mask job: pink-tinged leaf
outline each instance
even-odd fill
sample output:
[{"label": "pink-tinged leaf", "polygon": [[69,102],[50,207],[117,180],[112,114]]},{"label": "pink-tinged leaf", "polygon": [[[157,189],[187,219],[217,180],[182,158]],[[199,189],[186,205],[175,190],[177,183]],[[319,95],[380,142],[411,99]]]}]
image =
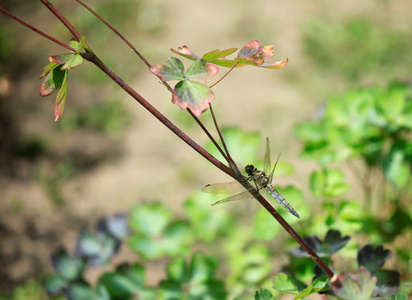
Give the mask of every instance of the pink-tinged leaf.
[{"label": "pink-tinged leaf", "polygon": [[233,53],[238,49],[236,48],[229,48],[231,49],[219,50],[220,49],[213,50],[203,55],[203,59],[209,62],[211,60],[215,60],[223,58]]},{"label": "pink-tinged leaf", "polygon": [[207,63],[203,60],[198,60],[192,64],[188,69],[185,74],[185,77],[189,79],[204,80],[205,80],[214,76],[218,73],[219,69],[216,65],[213,64]]},{"label": "pink-tinged leaf", "polygon": [[67,90],[68,74],[69,70],[65,70],[64,72],[64,76],[62,84],[56,97],[55,106],[55,121],[58,121],[61,117],[63,113],[67,94]]},{"label": "pink-tinged leaf", "polygon": [[182,47],[178,47],[178,50],[176,50],[171,48],[170,50],[175,53],[184,57],[191,60],[197,60],[201,58],[197,56],[197,55],[190,51],[188,47],[185,45]]},{"label": "pink-tinged leaf", "polygon": [[81,55],[77,54],[76,55],[72,55],[72,57],[62,66],[61,70],[70,69],[72,69],[82,64],[83,62],[83,57]]},{"label": "pink-tinged leaf", "polygon": [[60,65],[64,65],[61,68],[62,70],[75,68],[76,67],[83,63],[83,59],[81,55],[77,54],[69,53],[65,54],[62,54],[54,56],[49,57],[49,61],[53,62]]},{"label": "pink-tinged leaf", "polygon": [[40,88],[40,96],[44,97],[50,95],[56,91],[56,90],[60,89],[63,83],[66,71],[63,71],[58,68],[54,68],[45,76]]},{"label": "pink-tinged leaf", "polygon": [[67,53],[63,54],[52,56],[49,57],[49,61],[51,62],[55,62],[57,64],[64,65],[70,59],[73,54],[74,53]]},{"label": "pink-tinged leaf", "polygon": [[39,77],[39,79],[43,78],[45,76],[51,72],[51,71],[61,65],[58,64],[53,62],[51,62],[43,68],[43,72],[42,73]]},{"label": "pink-tinged leaf", "polygon": [[266,62],[260,65],[259,67],[265,68],[276,69],[280,69],[284,67],[288,64],[288,58],[285,59],[281,61],[273,62]]},{"label": "pink-tinged leaf", "polygon": [[343,272],[333,276],[331,282],[331,286],[333,290],[335,295],[342,299],[351,300],[357,300],[370,299],[378,294],[378,290],[376,286],[377,278],[372,276],[370,272],[365,268],[361,266],[356,274],[350,274]]},{"label": "pink-tinged leaf", "polygon": [[150,68],[150,71],[156,75],[162,78],[163,81],[178,80],[183,80],[185,77],[184,71],[184,67],[182,63],[179,59],[172,57],[168,59],[168,63],[172,66],[170,67],[169,67],[165,65],[155,65]]},{"label": "pink-tinged leaf", "polygon": [[69,46],[75,49],[76,49],[77,53],[76,51],[77,55],[83,47],[83,44],[85,40],[85,36],[83,34],[81,37],[81,41],[78,41],[75,39],[73,37],[69,43]]},{"label": "pink-tinged leaf", "polygon": [[189,107],[196,116],[200,116],[202,112],[209,108],[210,104],[214,99],[215,97],[211,89],[201,83],[184,80],[177,83],[174,89],[172,97],[172,103],[177,104],[183,111]]},{"label": "pink-tinged leaf", "polygon": [[238,56],[234,60],[240,63],[236,66],[239,67],[246,65],[252,65],[259,66],[267,68],[278,69],[283,68],[287,64],[288,60],[287,58],[281,61],[271,63],[264,61],[271,58],[275,55],[274,49],[272,45],[268,46],[260,46],[260,43],[256,40],[247,44],[240,50]]}]

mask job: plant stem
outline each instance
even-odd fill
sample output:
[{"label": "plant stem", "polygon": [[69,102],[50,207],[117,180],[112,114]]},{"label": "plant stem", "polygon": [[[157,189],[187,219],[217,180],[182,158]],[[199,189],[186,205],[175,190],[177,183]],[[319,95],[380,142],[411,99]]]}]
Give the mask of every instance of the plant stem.
[{"label": "plant stem", "polygon": [[216,85],[220,82],[234,69],[238,63],[237,61],[228,72],[224,75],[216,82],[210,86],[208,87],[210,88],[214,87]]},{"label": "plant stem", "polygon": [[56,39],[45,33],[37,28],[34,27],[28,23],[22,20],[8,11],[2,7],[0,7],[0,11],[12,18],[26,27],[32,30],[38,34],[54,42],[67,49],[71,51],[76,52],[76,50],[68,45]]}]

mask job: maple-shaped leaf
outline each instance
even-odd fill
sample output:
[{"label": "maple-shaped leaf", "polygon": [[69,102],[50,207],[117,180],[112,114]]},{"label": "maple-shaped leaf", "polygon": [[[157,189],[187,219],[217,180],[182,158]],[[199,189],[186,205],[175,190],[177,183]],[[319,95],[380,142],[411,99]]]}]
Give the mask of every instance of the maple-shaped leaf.
[{"label": "maple-shaped leaf", "polygon": [[[275,53],[272,45],[268,46],[260,46],[259,41],[255,40],[245,45],[239,52],[236,58],[232,60],[230,60],[225,57],[235,52],[238,48],[231,48],[223,50],[213,50],[203,55],[202,59],[210,63],[221,66],[228,67],[240,67],[248,65],[257,66],[265,68],[279,69],[284,67],[288,62],[288,58],[281,61],[273,62],[266,62],[266,60],[272,58]],[[171,49],[171,51],[191,60],[196,60],[201,58],[191,51],[187,46],[177,48],[179,50]]]},{"label": "maple-shaped leaf", "polygon": [[203,81],[216,75],[219,70],[217,66],[208,63],[204,60],[200,59],[197,60],[185,71],[183,64],[179,59],[172,57],[168,59],[169,66],[163,65],[156,65],[151,67],[150,71],[161,78],[163,81],[178,80],[180,81],[175,85],[172,96],[172,103],[177,104],[183,111],[189,107],[196,116],[200,116],[202,112],[206,110],[215,97],[210,88],[205,85],[193,80],[203,80]]}]

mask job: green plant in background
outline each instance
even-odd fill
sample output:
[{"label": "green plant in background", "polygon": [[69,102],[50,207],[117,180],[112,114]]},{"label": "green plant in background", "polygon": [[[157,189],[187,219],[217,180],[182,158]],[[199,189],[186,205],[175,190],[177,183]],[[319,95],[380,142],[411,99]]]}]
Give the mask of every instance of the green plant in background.
[{"label": "green plant in background", "polygon": [[365,18],[358,17],[345,20],[324,20],[318,19],[305,23],[303,43],[304,49],[307,54],[320,68],[351,81],[355,81],[363,77],[385,72],[389,78],[393,77],[398,78],[408,75],[412,66],[412,60],[405,49],[409,49],[412,45],[408,31],[404,31],[388,26],[389,22],[384,25],[375,23]]}]

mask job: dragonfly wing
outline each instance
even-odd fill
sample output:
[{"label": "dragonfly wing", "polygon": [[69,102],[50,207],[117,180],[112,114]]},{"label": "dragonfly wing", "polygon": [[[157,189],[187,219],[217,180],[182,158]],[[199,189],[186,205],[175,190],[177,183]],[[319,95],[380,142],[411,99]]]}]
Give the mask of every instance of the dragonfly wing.
[{"label": "dragonfly wing", "polygon": [[228,197],[218,201],[210,205],[212,205],[212,206],[228,202],[233,201],[249,199],[253,198],[253,197],[248,191],[244,191],[244,192],[234,195]]},{"label": "dragonfly wing", "polygon": [[273,178],[274,172],[276,168],[278,161],[280,157],[280,152],[279,154],[276,161],[274,166],[272,170],[268,176],[269,178],[269,182],[271,183]]},{"label": "dragonfly wing", "polygon": [[271,162],[270,151],[269,138],[267,138],[266,141],[266,149],[264,161],[264,165],[263,172],[265,172],[265,174],[269,174],[269,173],[271,170]]},{"label": "dragonfly wing", "polygon": [[221,183],[211,184],[207,184],[204,188],[203,186],[202,191],[206,193],[217,194],[232,194],[237,193],[244,192],[247,190],[237,181],[230,181],[232,182]]}]

